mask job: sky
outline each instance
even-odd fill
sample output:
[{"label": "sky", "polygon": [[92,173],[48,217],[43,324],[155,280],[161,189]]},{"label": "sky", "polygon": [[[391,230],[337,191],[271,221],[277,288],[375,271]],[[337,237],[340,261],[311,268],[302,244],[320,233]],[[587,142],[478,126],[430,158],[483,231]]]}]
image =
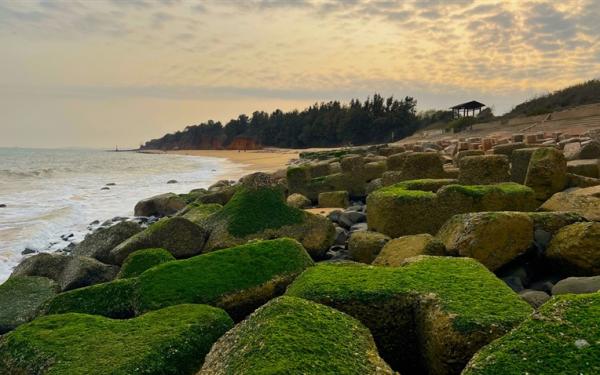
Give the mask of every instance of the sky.
[{"label": "sky", "polygon": [[401,98],[409,95],[417,99],[419,110],[441,109],[470,100],[478,100],[492,107],[497,115],[504,113],[523,100],[600,76],[600,0],[527,1],[345,0],[239,0],[197,1],[175,0],[74,0],[66,1],[0,0],[0,147],[135,147],[147,140],[211,119],[225,122],[239,114],[264,111],[301,109],[318,101],[364,99],[376,92]]}]

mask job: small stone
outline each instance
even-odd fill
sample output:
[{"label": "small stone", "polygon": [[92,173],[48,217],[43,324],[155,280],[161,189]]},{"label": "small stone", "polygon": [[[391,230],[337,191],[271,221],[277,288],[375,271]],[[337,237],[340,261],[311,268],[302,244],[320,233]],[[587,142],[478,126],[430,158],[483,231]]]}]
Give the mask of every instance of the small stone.
[{"label": "small stone", "polygon": [[99,190],[110,190],[110,188],[108,187],[103,187]]},{"label": "small stone", "polygon": [[5,208],[8,206],[5,204],[0,204],[0,208]]},{"label": "small stone", "polygon": [[99,220],[95,220],[93,221],[88,225],[93,226],[100,224],[100,221]]},{"label": "small stone", "polygon": [[170,180],[166,182],[168,183],[166,184],[174,184],[179,182],[176,180]]},{"label": "small stone", "polygon": [[345,245],[346,242],[348,238],[348,232],[344,229],[340,227],[336,226],[335,230],[336,232],[335,238],[335,242],[333,242],[337,245]]},{"label": "small stone", "polygon": [[21,255],[26,255],[36,253],[37,251],[33,249],[27,248],[25,248],[21,253]]},{"label": "small stone", "polygon": [[537,309],[539,307],[549,300],[550,296],[546,292],[528,289],[525,289],[518,294],[533,307]]},{"label": "small stone", "polygon": [[349,228],[358,223],[365,222],[366,220],[366,216],[365,214],[361,212],[351,211],[346,211],[341,213],[339,221],[339,224],[347,228]]},{"label": "small stone", "polygon": [[356,232],[367,231],[368,229],[368,224],[366,223],[360,223],[356,224],[349,228],[351,233]]},{"label": "small stone", "polygon": [[108,183],[104,185],[106,186],[116,186],[116,183],[110,182],[112,183]]},{"label": "small stone", "polygon": [[590,345],[589,342],[584,339],[579,339],[574,342],[574,343],[577,348],[580,349],[584,348]]}]

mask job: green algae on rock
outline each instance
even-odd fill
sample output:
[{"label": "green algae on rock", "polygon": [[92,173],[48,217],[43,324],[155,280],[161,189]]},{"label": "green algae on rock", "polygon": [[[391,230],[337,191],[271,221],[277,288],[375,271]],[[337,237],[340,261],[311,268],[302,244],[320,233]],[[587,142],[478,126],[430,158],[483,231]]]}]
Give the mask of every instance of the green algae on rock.
[{"label": "green algae on rock", "polygon": [[394,369],[404,373],[457,374],[479,348],[504,334],[526,318],[533,309],[476,260],[468,258],[421,256],[413,258],[404,267],[387,267],[352,264],[321,264],[307,270],[288,288],[287,295],[304,298],[328,305],[357,318],[371,330],[382,356]]},{"label": "green algae on rock", "polygon": [[233,326],[233,322],[222,309],[204,305],[178,305],[156,311],[128,320],[116,320],[99,316],[73,313],[41,317],[0,338],[0,372],[8,374],[49,375],[76,375],[99,374],[125,375],[134,374],[192,374],[201,367],[205,356],[217,339]]},{"label": "green algae on rock", "polygon": [[174,260],[175,260],[174,256],[166,250],[161,248],[157,248],[153,249],[146,249],[138,250],[132,253],[125,259],[117,277],[118,278],[129,278],[138,276],[148,269],[160,264]]},{"label": "green algae on rock", "polygon": [[219,204],[215,203],[206,204],[198,203],[191,203],[183,209],[177,213],[177,215],[189,220],[194,223],[201,226],[205,223],[207,218],[211,215],[221,210],[223,206]]},{"label": "green algae on rock", "polygon": [[473,357],[462,375],[542,374],[596,374],[600,372],[600,293],[574,295],[570,294],[555,297],[546,303],[532,316],[511,332],[486,346]]},{"label": "green algae on rock", "polygon": [[589,275],[591,276],[600,274],[600,222],[579,222],[562,227],[551,240],[545,253],[546,257],[558,264],[560,268],[565,269],[579,275]]},{"label": "green algae on rock", "polygon": [[0,335],[3,334],[32,319],[36,316],[41,305],[59,292],[60,288],[54,281],[44,277],[32,276],[20,276],[10,278],[0,286]]},{"label": "green algae on rock", "polygon": [[401,266],[406,259],[421,255],[431,255],[444,256],[446,250],[443,243],[429,234],[418,234],[399,237],[392,240],[386,243],[372,263],[373,265],[388,266]]},{"label": "green algae on rock", "polygon": [[299,298],[284,296],[273,300],[257,310],[248,318],[218,340],[206,358],[205,364],[199,374],[234,374],[238,375],[263,374],[390,374],[394,373],[379,356],[369,330],[354,318],[329,307]]}]

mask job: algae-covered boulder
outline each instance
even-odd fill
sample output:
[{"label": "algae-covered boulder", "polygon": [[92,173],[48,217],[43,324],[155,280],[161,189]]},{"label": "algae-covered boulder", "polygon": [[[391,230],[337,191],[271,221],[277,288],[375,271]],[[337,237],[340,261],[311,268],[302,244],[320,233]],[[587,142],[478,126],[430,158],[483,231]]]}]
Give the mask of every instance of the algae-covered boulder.
[{"label": "algae-covered boulder", "polygon": [[253,239],[267,239],[285,237],[293,238],[299,241],[314,258],[322,257],[334,241],[335,231],[332,223],[324,217],[312,214],[290,206],[285,203],[283,192],[276,187],[262,187],[257,189],[247,188],[241,188],[222,210],[210,217],[207,221],[207,227],[211,229],[211,233],[207,242],[205,251],[211,251],[241,244]]},{"label": "algae-covered boulder", "polygon": [[328,305],[356,318],[368,327],[373,335],[382,358],[400,373],[458,374],[474,353],[483,346],[506,333],[527,317],[533,309],[483,266],[471,258],[432,257],[422,256],[411,259],[410,263],[402,267],[382,267],[354,264],[321,264],[307,270],[288,288],[287,295],[299,297]]},{"label": "algae-covered boulder", "polygon": [[574,212],[579,214],[588,220],[600,221],[600,198],[598,197],[586,195],[582,195],[566,192],[558,192],[540,206],[539,211],[565,211]]},{"label": "algae-covered boulder", "polygon": [[401,180],[430,179],[443,178],[444,176],[443,164],[438,152],[408,152],[403,154],[394,155],[388,158],[388,168],[391,170],[395,170],[401,172]]},{"label": "algae-covered boulder", "polygon": [[576,175],[583,176],[596,179],[600,177],[600,159],[592,159],[590,160],[575,160],[567,162],[567,172]]},{"label": "algae-covered boulder", "polygon": [[206,240],[207,234],[205,229],[182,217],[172,217],[163,219],[153,224],[148,228],[120,244],[110,252],[110,258],[114,264],[121,264],[132,253],[137,250],[151,248],[163,248],[167,250],[176,258],[184,258],[199,254],[203,250]]},{"label": "algae-covered boulder", "polygon": [[46,277],[55,281],[60,287],[62,291],[70,290],[108,281],[114,279],[118,271],[117,267],[104,264],[93,258],[87,257],[44,253],[40,253],[25,259],[16,267],[10,277],[21,276],[37,276]]},{"label": "algae-covered boulder", "polygon": [[546,303],[532,316],[510,333],[486,346],[474,356],[462,375],[528,374],[600,374],[600,323],[600,293],[589,294],[558,296]]},{"label": "algae-covered boulder", "polygon": [[459,166],[460,166],[460,170],[458,179],[460,184],[467,185],[475,184],[479,185],[494,184],[509,181],[509,159],[504,155],[481,155],[479,156],[469,156],[461,158]]},{"label": "algae-covered boulder", "polygon": [[222,209],[222,205],[215,203],[204,204],[200,203],[191,203],[182,210],[177,213],[177,216],[180,216],[190,221],[195,224],[202,226],[205,222],[208,217],[218,211]]},{"label": "algae-covered boulder", "polygon": [[310,199],[309,199],[303,195],[298,193],[294,193],[294,194],[289,195],[286,200],[286,202],[289,206],[297,208],[302,209],[310,207],[312,203]]},{"label": "algae-covered boulder", "polygon": [[58,285],[53,281],[45,277],[27,276],[22,277],[14,277],[10,278],[0,286],[0,335],[5,333],[30,320],[35,317],[41,305],[56,294],[59,290]]},{"label": "algae-covered boulder", "polygon": [[455,156],[453,160],[453,164],[457,167],[459,167],[461,162],[462,158],[466,157],[475,156],[482,156],[486,153],[482,150],[463,150],[458,152]]},{"label": "algae-covered boulder", "polygon": [[518,212],[479,212],[455,215],[438,232],[437,237],[444,243],[448,254],[476,259],[492,271],[496,270],[527,251],[533,242],[533,221],[527,214]]},{"label": "algae-covered boulder", "polygon": [[105,263],[109,263],[110,257],[110,251],[118,245],[129,238],[142,231],[142,229],[139,224],[129,221],[124,221],[107,228],[100,228],[92,233],[86,235],[83,241],[76,245],[71,254],[76,255],[91,257]]},{"label": "algae-covered boulder", "polygon": [[536,198],[543,201],[551,197],[552,195],[565,189],[567,182],[567,166],[565,157],[560,151],[554,148],[538,148],[531,156],[525,180],[525,185],[531,187],[535,192]]},{"label": "algae-covered boulder", "polygon": [[125,260],[116,278],[129,278],[138,276],[145,271],[157,265],[171,261],[175,259],[171,253],[164,249],[158,248],[153,249],[145,249],[136,251],[130,254]]},{"label": "algae-covered boulder", "polygon": [[513,151],[510,158],[511,162],[511,168],[510,172],[511,176],[511,181],[521,184],[524,184],[530,160],[532,155],[538,148],[521,148]]},{"label": "algae-covered boulder", "polygon": [[142,200],[137,203],[134,209],[135,216],[165,216],[172,215],[186,206],[186,202],[184,199],[173,193],[165,193]]},{"label": "algae-covered boulder", "polygon": [[390,237],[380,233],[369,231],[360,231],[351,233],[348,242],[348,251],[351,259],[363,263],[370,264],[377,256],[386,243],[390,240]]},{"label": "algae-covered boulder", "polygon": [[552,239],[545,254],[550,259],[573,272],[580,275],[596,275],[600,274],[600,222],[583,222],[569,225],[562,228],[558,231]]},{"label": "algae-covered boulder", "polygon": [[0,338],[0,372],[4,374],[59,375],[116,374],[192,374],[200,368],[213,343],[233,325],[231,320],[223,310],[205,305],[179,305],[148,313],[140,317],[128,320],[116,320],[99,316],[73,313],[41,317]]},{"label": "algae-covered boulder", "polygon": [[429,234],[419,234],[413,235],[403,236],[392,240],[386,243],[372,263],[373,265],[388,266],[399,266],[403,265],[404,261],[409,258],[421,255],[445,255],[445,247],[443,243]]},{"label": "algae-covered boulder", "polygon": [[282,374],[393,374],[392,370],[379,356],[369,330],[357,320],[343,313],[329,307],[299,298],[284,296],[271,301],[256,311],[247,319],[228,332],[217,341],[208,355],[202,369],[198,374]]},{"label": "algae-covered boulder", "polygon": [[349,206],[349,195],[347,191],[333,191],[331,192],[326,192],[320,193],[318,197],[318,201],[319,207],[332,208],[345,208]]},{"label": "algae-covered boulder", "polygon": [[71,312],[90,313],[114,317],[127,317],[173,305],[188,303],[208,304],[223,308],[229,312],[234,319],[240,319],[268,300],[282,293],[290,282],[307,267],[313,264],[311,259],[299,243],[291,239],[278,239],[269,241],[256,241],[245,245],[204,254],[187,259],[168,262],[154,267],[144,272],[137,278],[123,279],[58,295],[49,302],[46,311],[52,314]]}]

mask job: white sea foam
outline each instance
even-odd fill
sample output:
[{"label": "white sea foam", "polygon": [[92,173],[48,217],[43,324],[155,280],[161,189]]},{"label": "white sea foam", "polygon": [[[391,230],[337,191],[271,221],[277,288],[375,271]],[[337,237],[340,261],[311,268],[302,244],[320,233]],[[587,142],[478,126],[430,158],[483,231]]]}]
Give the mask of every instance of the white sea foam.
[{"label": "white sea foam", "polygon": [[[76,241],[81,240],[87,231],[88,224],[96,219],[102,221],[118,216],[132,216],[135,203],[143,198],[166,192],[184,193],[196,188],[207,187],[218,179],[239,177],[243,174],[242,166],[220,158],[142,154],[125,152],[119,153],[90,150],[56,150],[0,149],[0,204],[6,204],[6,208],[0,208],[0,283],[5,280],[22,257],[21,252],[26,248],[37,250],[55,250],[68,245],[59,236],[73,233]],[[116,183],[108,190],[100,190],[106,183]],[[166,184],[171,179],[178,180],[177,184]]]}]

